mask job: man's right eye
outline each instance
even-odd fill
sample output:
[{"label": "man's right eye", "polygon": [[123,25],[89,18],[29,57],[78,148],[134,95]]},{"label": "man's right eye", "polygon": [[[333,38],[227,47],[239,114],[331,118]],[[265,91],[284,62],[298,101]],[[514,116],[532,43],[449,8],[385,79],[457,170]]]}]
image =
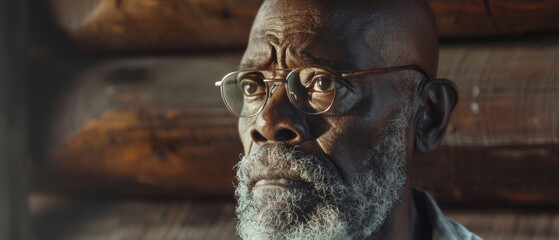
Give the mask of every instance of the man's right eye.
[{"label": "man's right eye", "polygon": [[265,94],[265,88],[260,84],[256,81],[252,79],[248,79],[246,78],[242,80],[241,79],[240,85],[245,96],[256,96]]}]

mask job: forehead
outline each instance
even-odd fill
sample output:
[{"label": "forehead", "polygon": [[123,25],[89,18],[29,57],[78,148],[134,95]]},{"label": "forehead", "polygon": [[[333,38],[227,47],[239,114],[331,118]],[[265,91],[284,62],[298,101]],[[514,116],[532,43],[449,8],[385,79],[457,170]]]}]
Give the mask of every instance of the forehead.
[{"label": "forehead", "polygon": [[[338,19],[348,19],[338,17],[341,10],[329,10],[331,11],[313,9],[302,11],[281,11],[268,14],[259,14],[253,26],[250,37],[248,46],[241,64],[242,69],[278,68],[285,67],[289,68],[301,66],[316,65],[328,66],[338,70],[357,70],[356,62],[363,62],[363,56],[356,56],[356,53],[362,55],[364,51],[369,52],[368,46],[363,38],[363,28],[356,28],[359,32],[348,33],[347,29],[343,28],[344,23]],[[370,54],[365,54],[369,58]]]},{"label": "forehead", "polygon": [[325,65],[342,72],[357,71],[367,69],[411,65],[419,65],[432,79],[436,76],[438,61],[438,42],[434,18],[427,2],[414,0],[392,1],[376,0],[350,1],[346,2],[330,0],[283,1],[279,0],[265,0],[257,15],[251,33],[248,46],[241,64],[241,69],[295,67],[302,65]]},{"label": "forehead", "polygon": [[293,68],[301,66],[321,65],[332,67],[339,67],[345,64],[343,55],[343,50],[337,45],[320,38],[316,35],[311,33],[294,33],[284,38],[279,38],[272,33],[260,38],[252,38],[241,63],[241,69],[248,69],[286,68]]}]

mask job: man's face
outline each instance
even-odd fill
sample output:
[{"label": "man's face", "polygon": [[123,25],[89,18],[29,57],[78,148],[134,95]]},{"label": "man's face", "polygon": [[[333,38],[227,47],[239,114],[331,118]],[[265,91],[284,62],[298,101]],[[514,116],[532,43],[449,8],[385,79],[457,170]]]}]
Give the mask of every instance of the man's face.
[{"label": "man's face", "polygon": [[[410,125],[416,102],[414,93],[422,76],[417,71],[403,71],[347,78],[349,84],[339,87],[334,105],[327,113],[316,115],[307,115],[301,112],[290,103],[284,85],[279,86],[262,111],[257,116],[239,119],[239,130],[246,154],[236,168],[239,181],[236,193],[238,199],[237,214],[239,218],[238,232],[244,238],[264,239],[273,238],[319,239],[334,238],[363,238],[378,231],[399,201],[406,182],[406,161],[413,149],[413,136]],[[323,22],[324,17],[311,14],[279,14],[274,16],[262,17],[255,22],[248,47],[240,67],[247,69],[281,69],[320,65],[342,72],[356,71],[389,66],[384,66],[379,56],[371,55],[371,49],[361,47],[368,39],[357,40],[335,34],[331,30],[341,26]],[[275,78],[284,78],[287,73],[279,72]]]}]

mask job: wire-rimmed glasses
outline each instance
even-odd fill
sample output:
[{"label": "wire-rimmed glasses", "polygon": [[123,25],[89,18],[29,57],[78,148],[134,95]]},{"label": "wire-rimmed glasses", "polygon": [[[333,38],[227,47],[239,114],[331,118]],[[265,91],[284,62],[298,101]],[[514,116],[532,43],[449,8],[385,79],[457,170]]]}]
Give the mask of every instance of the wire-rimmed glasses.
[{"label": "wire-rimmed glasses", "polygon": [[[315,115],[325,113],[331,109],[336,99],[336,92],[341,86],[348,82],[346,78],[368,74],[376,74],[410,69],[418,71],[427,76],[421,68],[415,65],[406,65],[397,67],[383,68],[344,73],[340,74],[326,67],[314,66],[291,69],[249,70],[231,72],[224,76],[222,80],[215,83],[221,90],[221,94],[226,106],[231,113],[239,117],[251,117],[260,113],[265,106],[268,100],[276,91],[282,83],[285,83],[285,88],[290,102],[300,111],[309,115]],[[284,73],[289,72],[286,78],[274,78],[280,73]]]}]

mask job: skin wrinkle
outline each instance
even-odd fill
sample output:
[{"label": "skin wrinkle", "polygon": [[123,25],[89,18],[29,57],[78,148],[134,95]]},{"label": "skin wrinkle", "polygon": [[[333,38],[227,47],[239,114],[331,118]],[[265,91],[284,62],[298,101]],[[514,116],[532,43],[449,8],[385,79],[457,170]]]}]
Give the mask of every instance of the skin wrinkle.
[{"label": "skin wrinkle", "polygon": [[[303,39],[300,41],[292,41],[286,42],[282,45],[275,43],[272,44],[277,53],[281,53],[276,61],[278,63],[277,68],[292,68],[295,66],[309,66],[313,65],[336,66],[335,60],[331,60],[326,56],[314,56],[311,51],[316,52],[318,47],[319,51],[329,51],[331,55],[340,55],[336,49],[331,47],[323,50],[319,48],[325,45],[331,46],[331,44],[314,42],[308,43],[306,39],[315,37],[317,33],[305,32],[297,32],[286,36],[287,38],[291,37],[297,39]],[[272,64],[265,66],[258,66],[262,69],[270,68]],[[289,48],[294,45],[300,45],[293,48]]]},{"label": "skin wrinkle", "polygon": [[[313,116],[303,114],[290,103],[283,84],[279,86],[262,111],[254,117],[239,119],[239,131],[246,155],[236,167],[240,183],[235,194],[239,200],[236,212],[239,218],[238,232],[243,238],[268,239],[310,239],[347,238],[365,239],[413,239],[416,222],[411,216],[412,208],[411,184],[406,177],[406,168],[414,149],[414,140],[420,139],[425,146],[437,145],[440,139],[421,139],[416,131],[444,131],[446,124],[440,120],[430,122],[441,122],[440,126],[417,127],[415,119],[448,118],[427,115],[423,103],[425,92],[416,90],[418,72],[405,70],[347,78],[352,86],[341,88],[332,109],[324,114]],[[436,71],[436,56],[432,53],[439,53],[433,18],[426,1],[409,0],[340,2],[325,0],[291,1],[264,1],[255,21],[247,49],[242,59],[241,69],[264,69],[293,68],[311,65],[320,65],[331,68],[338,72],[348,72],[383,67],[392,67],[416,64],[423,68],[433,78]],[[305,180],[302,185],[266,188],[252,192],[255,183],[242,177],[252,171],[266,171],[249,167],[259,162],[268,168],[292,166],[300,166],[298,171]],[[334,196],[350,192],[353,198],[346,201],[334,200]],[[276,141],[276,134],[287,132],[296,137]],[[452,109],[437,109],[437,114],[449,116]],[[296,157],[291,150],[295,147],[303,156]],[[284,149],[268,155],[272,149],[279,149],[280,144]],[[348,208],[341,211],[336,202]],[[293,186],[306,186],[310,183],[314,188]],[[261,172],[259,176],[272,176]],[[422,17],[426,21],[414,21]],[[378,196],[388,196],[384,200]]]},{"label": "skin wrinkle", "polygon": [[[266,40],[273,45],[278,53],[284,53],[286,48],[285,44],[296,44],[300,41],[288,41],[281,45],[279,39],[284,39],[288,38],[292,39],[301,39],[301,43],[306,43],[305,39],[313,38],[311,37],[301,37],[301,35],[316,35],[316,29],[321,29],[326,27],[318,23],[320,18],[318,14],[288,14],[287,17],[283,16],[269,16],[264,18],[263,22],[270,23],[266,31],[255,31],[251,34],[251,38],[247,52],[251,51],[250,47],[253,40],[260,41],[264,41]],[[312,62],[316,64],[330,64],[330,62],[326,63],[324,57],[316,57],[306,53],[308,61],[306,62],[308,63]],[[267,67],[270,68],[270,64],[266,66],[251,64],[242,65],[242,69],[263,69]],[[281,67],[289,68],[290,65],[284,59],[285,55],[282,55],[276,62],[280,68]],[[316,46],[316,44],[309,44],[306,45],[297,49],[303,50],[297,55],[304,55],[304,48]],[[306,28],[302,28],[299,26],[309,26]],[[298,35],[298,38],[294,38],[293,35]],[[246,58],[243,58],[243,62],[245,62]]]},{"label": "skin wrinkle", "polygon": [[[378,216],[388,214],[393,205],[397,203],[405,181],[405,162],[392,160],[405,159],[406,145],[405,134],[408,124],[408,117],[411,107],[404,107],[391,122],[391,127],[385,129],[384,137],[376,148],[383,149],[372,156],[382,165],[377,169],[370,169],[368,174],[358,175],[359,180],[353,184],[347,185],[336,179],[339,175],[326,168],[319,162],[312,158],[294,158],[297,154],[286,149],[281,144],[270,150],[258,151],[243,158],[236,167],[239,184],[235,194],[239,199],[237,210],[240,221],[237,227],[239,232],[244,239],[326,239],[326,237],[336,239],[359,239],[379,230],[386,217]],[[314,208],[309,212],[303,210],[310,207],[301,207],[308,197],[304,197],[306,191],[273,191],[258,195],[251,194],[251,189],[254,185],[247,177],[251,170],[261,164],[268,165],[270,169],[291,169],[299,173],[303,179],[314,186],[312,194],[319,199]],[[281,204],[280,208],[275,208],[272,204]],[[320,227],[322,231],[309,231]],[[284,159],[284,161],[270,160],[275,158]],[[376,210],[376,215],[372,215],[371,210]],[[351,216],[360,216],[357,221]],[[394,192],[387,193],[387,189]]]},{"label": "skin wrinkle", "polygon": [[377,47],[378,51],[377,55],[380,56],[380,60],[383,64],[387,64],[383,56],[384,56],[383,51],[383,47],[386,43],[387,42],[391,32],[392,32],[393,28],[387,31],[382,34],[382,41],[381,39],[378,49]]}]

